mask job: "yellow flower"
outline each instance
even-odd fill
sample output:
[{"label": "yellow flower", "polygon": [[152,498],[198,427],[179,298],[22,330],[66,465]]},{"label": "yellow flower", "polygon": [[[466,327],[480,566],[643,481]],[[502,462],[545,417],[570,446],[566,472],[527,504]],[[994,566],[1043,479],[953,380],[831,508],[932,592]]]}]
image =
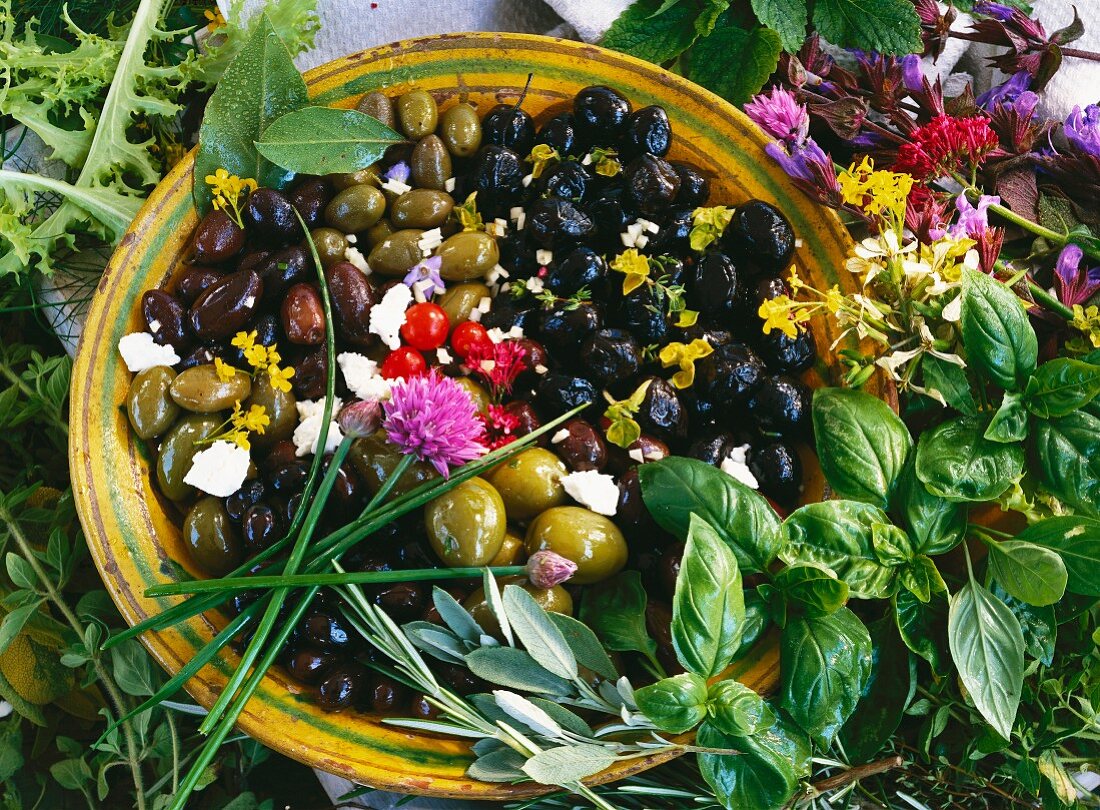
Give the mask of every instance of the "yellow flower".
[{"label": "yellow flower", "polygon": [[285,392],[289,392],[291,389],[290,379],[294,376],[295,370],[291,367],[281,369],[273,363],[267,367],[270,384],[277,390]]},{"label": "yellow flower", "polygon": [[231,365],[224,363],[221,358],[216,357],[214,361],[216,375],[220,381],[229,381],[237,374],[237,369]]},{"label": "yellow flower", "polygon": [[270,425],[270,419],[267,414],[264,406],[256,404],[252,404],[247,413],[242,414],[240,421],[242,427],[248,430],[262,435],[265,431],[266,427]]},{"label": "yellow flower", "polygon": [[556,162],[561,160],[560,155],[556,149],[547,144],[537,144],[532,149],[530,155],[525,159],[533,164],[531,173],[534,178],[539,178],[551,162]]},{"label": "yellow flower", "polygon": [[232,442],[242,449],[246,450],[250,450],[250,444],[248,431],[243,429],[238,429],[226,432],[221,438],[223,440]]},{"label": "yellow flower", "polygon": [[861,209],[871,216],[882,218],[899,227],[904,220],[905,204],[914,181],[911,175],[883,170],[875,170],[873,160],[865,155],[860,165],[853,164],[846,170],[838,173],[838,184],[843,202]]},{"label": "yellow flower", "polygon": [[679,366],[680,370],[673,375],[671,382],[676,388],[683,389],[690,387],[694,383],[695,371],[695,362],[711,354],[713,350],[712,346],[704,339],[695,339],[689,344],[674,342],[668,343],[661,351],[659,356],[664,368]]},{"label": "yellow flower", "polygon": [[208,21],[208,28],[212,31],[227,25],[226,21],[220,9],[216,6],[212,9],[204,9],[203,14],[204,18]]},{"label": "yellow flower", "polygon": [[623,289],[623,294],[628,295],[648,281],[650,269],[649,260],[646,256],[642,255],[635,249],[631,248],[618,255],[610,264],[611,269],[624,274]]},{"label": "yellow flower", "polygon": [[617,157],[617,153],[615,149],[595,147],[591,152],[586,159],[594,168],[596,174],[606,177],[613,177],[619,173],[621,169],[621,164]]},{"label": "yellow flower", "polygon": [[798,274],[797,266],[792,264],[790,271],[790,275],[788,280],[788,284],[792,292],[797,292],[803,287],[807,286]]},{"label": "yellow flower", "polygon": [[693,326],[697,323],[700,312],[688,309],[685,309],[680,311],[678,320],[675,325],[679,328],[687,328]]},{"label": "yellow flower", "polygon": [[844,302],[844,297],[837,285],[833,285],[830,289],[826,291],[825,302],[826,307],[831,314],[837,314],[843,306]]},{"label": "yellow flower", "polygon": [[1088,339],[1094,348],[1100,348],[1100,307],[1094,304],[1086,308],[1077,303],[1073,308],[1074,317],[1070,325],[1084,334]]},{"label": "yellow flower", "polygon": [[213,175],[206,175],[204,181],[210,186],[212,195],[212,205],[215,210],[226,210],[238,225],[243,228],[243,222],[241,214],[241,198],[257,188],[256,180],[249,178],[242,178],[230,174],[225,168],[218,168]]},{"label": "yellow flower", "polygon": [[734,209],[721,206],[695,208],[692,215],[692,228],[689,235],[689,242],[692,249],[698,251],[702,251],[720,236],[731,220],[734,213]]},{"label": "yellow flower", "polygon": [[774,329],[778,329],[792,339],[796,338],[800,329],[800,324],[809,320],[810,315],[808,311],[797,309],[798,304],[794,302],[786,295],[780,295],[775,298],[766,300],[759,306],[758,315],[765,320],[763,327],[763,333],[768,334]]}]

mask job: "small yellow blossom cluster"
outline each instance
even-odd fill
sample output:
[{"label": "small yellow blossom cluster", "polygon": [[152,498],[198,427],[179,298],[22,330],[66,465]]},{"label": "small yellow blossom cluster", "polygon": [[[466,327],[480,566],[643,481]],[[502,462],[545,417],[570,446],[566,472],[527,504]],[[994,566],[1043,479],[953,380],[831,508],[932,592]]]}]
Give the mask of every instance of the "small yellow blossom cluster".
[{"label": "small yellow blossom cluster", "polygon": [[[277,343],[269,346],[257,342],[258,333],[255,329],[250,332],[238,332],[231,341],[232,345],[241,350],[246,360],[253,369],[253,374],[266,373],[272,388],[288,393],[291,389],[290,379],[295,375],[292,367],[281,368],[279,364],[282,358],[277,349]],[[237,370],[231,366],[225,365],[225,369],[231,369],[227,376],[223,376],[223,371],[218,367],[218,376],[228,380]]]},{"label": "small yellow blossom cluster", "polygon": [[627,449],[640,438],[641,432],[640,426],[634,418],[642,404],[652,381],[648,380],[642,383],[627,399],[616,401],[608,392],[603,393],[610,406],[605,410],[604,415],[610,422],[606,434],[607,440],[622,448]]},{"label": "small yellow blossom cluster", "polygon": [[894,223],[903,223],[907,199],[915,179],[907,174],[874,169],[873,159],[865,156],[858,166],[854,164],[846,170],[838,173],[838,182],[843,201],[861,209],[871,217],[890,220]]},{"label": "small yellow blossom cluster", "polygon": [[485,231],[485,226],[482,216],[478,210],[476,200],[477,192],[473,191],[466,199],[462,205],[455,208],[454,212],[461,226],[463,231]]},{"label": "small yellow blossom cluster", "polygon": [[226,21],[219,7],[215,7],[203,10],[203,17],[207,20],[210,31],[214,31],[227,25]]},{"label": "small yellow blossom cluster", "polygon": [[532,149],[526,160],[532,164],[531,174],[533,178],[538,179],[552,163],[556,163],[560,161],[561,157],[558,151],[548,144],[537,144]]},{"label": "small yellow blossom cluster", "polygon": [[653,271],[662,269],[661,259],[648,257],[642,254],[636,248],[630,248],[615,257],[609,264],[611,269],[624,275],[622,291],[625,297],[644,285],[650,285],[656,288],[658,302],[665,298],[669,314],[678,316],[674,326],[685,328],[695,325],[699,316],[698,312],[686,308],[683,288],[679,285],[668,284],[668,275],[658,274],[655,279]]},{"label": "small yellow blossom cluster", "polygon": [[1083,306],[1078,304],[1073,306],[1073,318],[1071,322],[1071,326],[1081,332],[1090,343],[1093,348],[1100,348],[1100,309],[1097,305]]},{"label": "small yellow blossom cluster", "polygon": [[233,443],[245,450],[250,450],[249,434],[254,433],[262,436],[270,423],[270,419],[263,405],[251,404],[248,411],[243,411],[239,401],[234,404],[234,409],[229,421],[230,429],[219,438]]},{"label": "small yellow blossom cluster", "polygon": [[238,177],[230,174],[225,168],[218,168],[213,175],[206,175],[204,180],[210,187],[212,195],[212,205],[215,210],[225,211],[239,226],[243,228],[243,222],[241,210],[243,202],[242,198],[247,199],[248,194],[257,189],[257,183],[255,179]]},{"label": "small yellow blossom cluster", "polygon": [[722,206],[696,208],[692,215],[692,227],[689,234],[690,247],[696,251],[702,251],[712,243],[719,238],[732,219],[734,213],[734,209]]},{"label": "small yellow blossom cluster", "polygon": [[659,355],[664,368],[678,366],[679,370],[672,376],[671,381],[676,388],[685,389],[693,385],[695,377],[695,362],[713,353],[713,348],[706,339],[694,339],[689,345],[679,342],[671,342],[662,348]]}]

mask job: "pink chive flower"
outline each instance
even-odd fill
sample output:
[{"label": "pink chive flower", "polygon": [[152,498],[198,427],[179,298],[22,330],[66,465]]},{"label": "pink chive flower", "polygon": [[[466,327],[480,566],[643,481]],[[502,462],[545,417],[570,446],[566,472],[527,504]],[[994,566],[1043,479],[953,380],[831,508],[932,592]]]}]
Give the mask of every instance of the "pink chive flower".
[{"label": "pink chive flower", "polygon": [[409,164],[404,161],[399,161],[391,166],[382,176],[388,180],[395,180],[399,182],[406,183],[411,175],[411,169]]},{"label": "pink chive flower", "polygon": [[570,579],[577,572],[578,564],[552,551],[542,550],[536,552],[530,556],[526,565],[526,569],[529,580],[537,588],[546,589],[554,587]]},{"label": "pink chive flower", "polygon": [[373,434],[380,427],[382,416],[382,408],[378,400],[366,400],[350,403],[341,410],[337,421],[344,435],[354,437],[361,437]]},{"label": "pink chive flower", "polygon": [[432,256],[420,262],[412,267],[403,279],[403,283],[411,288],[415,288],[417,284],[421,285],[421,291],[426,298],[431,298],[434,294],[445,292],[445,285],[440,275],[442,256]]},{"label": "pink chive flower", "polygon": [[442,476],[448,477],[451,468],[484,455],[488,451],[483,442],[484,430],[473,402],[464,388],[452,379],[441,375],[433,368],[429,373],[401,381],[392,387],[390,400],[383,404],[385,416],[383,424],[389,440],[404,453],[414,455],[420,460],[429,462]]},{"label": "pink chive flower", "polygon": [[520,426],[520,420],[518,416],[509,411],[503,406],[496,404],[490,404],[484,414],[478,414],[484,425],[487,445],[490,450],[496,450],[516,440],[517,436],[514,431]]},{"label": "pink chive flower", "polygon": [[791,146],[800,147],[807,139],[809,128],[809,117],[806,106],[798,103],[793,93],[780,87],[773,87],[770,96],[762,93],[755,96],[752,101],[744,106],[744,110],[751,120],[771,136]]}]

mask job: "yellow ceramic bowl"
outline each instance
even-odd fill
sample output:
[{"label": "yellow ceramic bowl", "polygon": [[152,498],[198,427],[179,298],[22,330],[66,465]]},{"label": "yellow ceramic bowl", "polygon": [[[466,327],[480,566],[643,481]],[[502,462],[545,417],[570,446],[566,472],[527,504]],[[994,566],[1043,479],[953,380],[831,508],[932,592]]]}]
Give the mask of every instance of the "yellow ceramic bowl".
[{"label": "yellow ceramic bowl", "polygon": [[[744,115],[714,95],[654,65],[593,46],[538,36],[470,32],[412,40],[365,51],[310,71],[306,77],[314,103],[350,108],[364,92],[381,89],[394,96],[416,86],[431,91],[443,108],[462,99],[476,104],[482,113],[498,102],[515,102],[530,73],[534,75],[523,107],[538,119],[569,107],[572,96],[586,85],[605,84],[623,91],[636,107],[658,103],[667,109],[675,135],[672,157],[694,163],[712,176],[712,202],[734,203],[756,196],[777,203],[791,220],[801,241],[796,261],[819,290],[838,282],[843,290],[853,286],[843,266],[849,238],[834,214],[812,203],[790,183],[763,151],[766,141]],[[151,484],[150,461],[134,438],[121,408],[131,377],[115,350],[122,335],[143,329],[139,300],[145,290],[172,286],[197,218],[191,199],[193,155],[189,155],[158,186],[121,242],[97,289],[80,346],[72,383],[70,464],[80,517],[96,564],[123,616],[133,625],[173,604],[178,598],[147,599],[142,595],[148,586],[177,580],[178,565],[190,565],[173,512]],[[502,799],[538,794],[538,788],[473,782],[463,774],[471,758],[467,743],[399,731],[358,713],[325,714],[281,670],[272,670],[240,718],[240,728],[266,745],[303,762],[374,787],[434,796]],[[142,639],[152,654],[168,672],[177,672],[225,621],[214,613]],[[778,661],[774,643],[767,643],[735,668],[740,679],[765,692],[776,684]],[[187,688],[198,703],[211,706],[238,659],[228,651],[191,680]],[[651,758],[611,769],[596,780],[614,780],[656,764]],[[812,376],[817,383],[835,376],[826,352]],[[836,338],[831,324],[821,323],[816,341],[824,351]],[[819,498],[820,484],[807,488]]]}]

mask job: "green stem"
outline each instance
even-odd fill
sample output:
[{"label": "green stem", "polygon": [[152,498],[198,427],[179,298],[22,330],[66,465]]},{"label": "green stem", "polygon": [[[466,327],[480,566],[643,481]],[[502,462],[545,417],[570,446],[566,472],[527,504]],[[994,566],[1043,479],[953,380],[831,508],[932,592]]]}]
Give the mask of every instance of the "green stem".
[{"label": "green stem", "polygon": [[[27,399],[34,401],[40,401],[44,404],[48,404],[19,375],[12,366],[0,358],[0,373],[22,392]],[[68,435],[68,424],[59,407],[52,407],[48,409],[50,424],[64,434]]]},{"label": "green stem", "polygon": [[1065,305],[1045,290],[1033,282],[1028,280],[1027,284],[1033,298],[1039,303],[1068,321],[1072,321],[1075,316],[1073,310]]}]

